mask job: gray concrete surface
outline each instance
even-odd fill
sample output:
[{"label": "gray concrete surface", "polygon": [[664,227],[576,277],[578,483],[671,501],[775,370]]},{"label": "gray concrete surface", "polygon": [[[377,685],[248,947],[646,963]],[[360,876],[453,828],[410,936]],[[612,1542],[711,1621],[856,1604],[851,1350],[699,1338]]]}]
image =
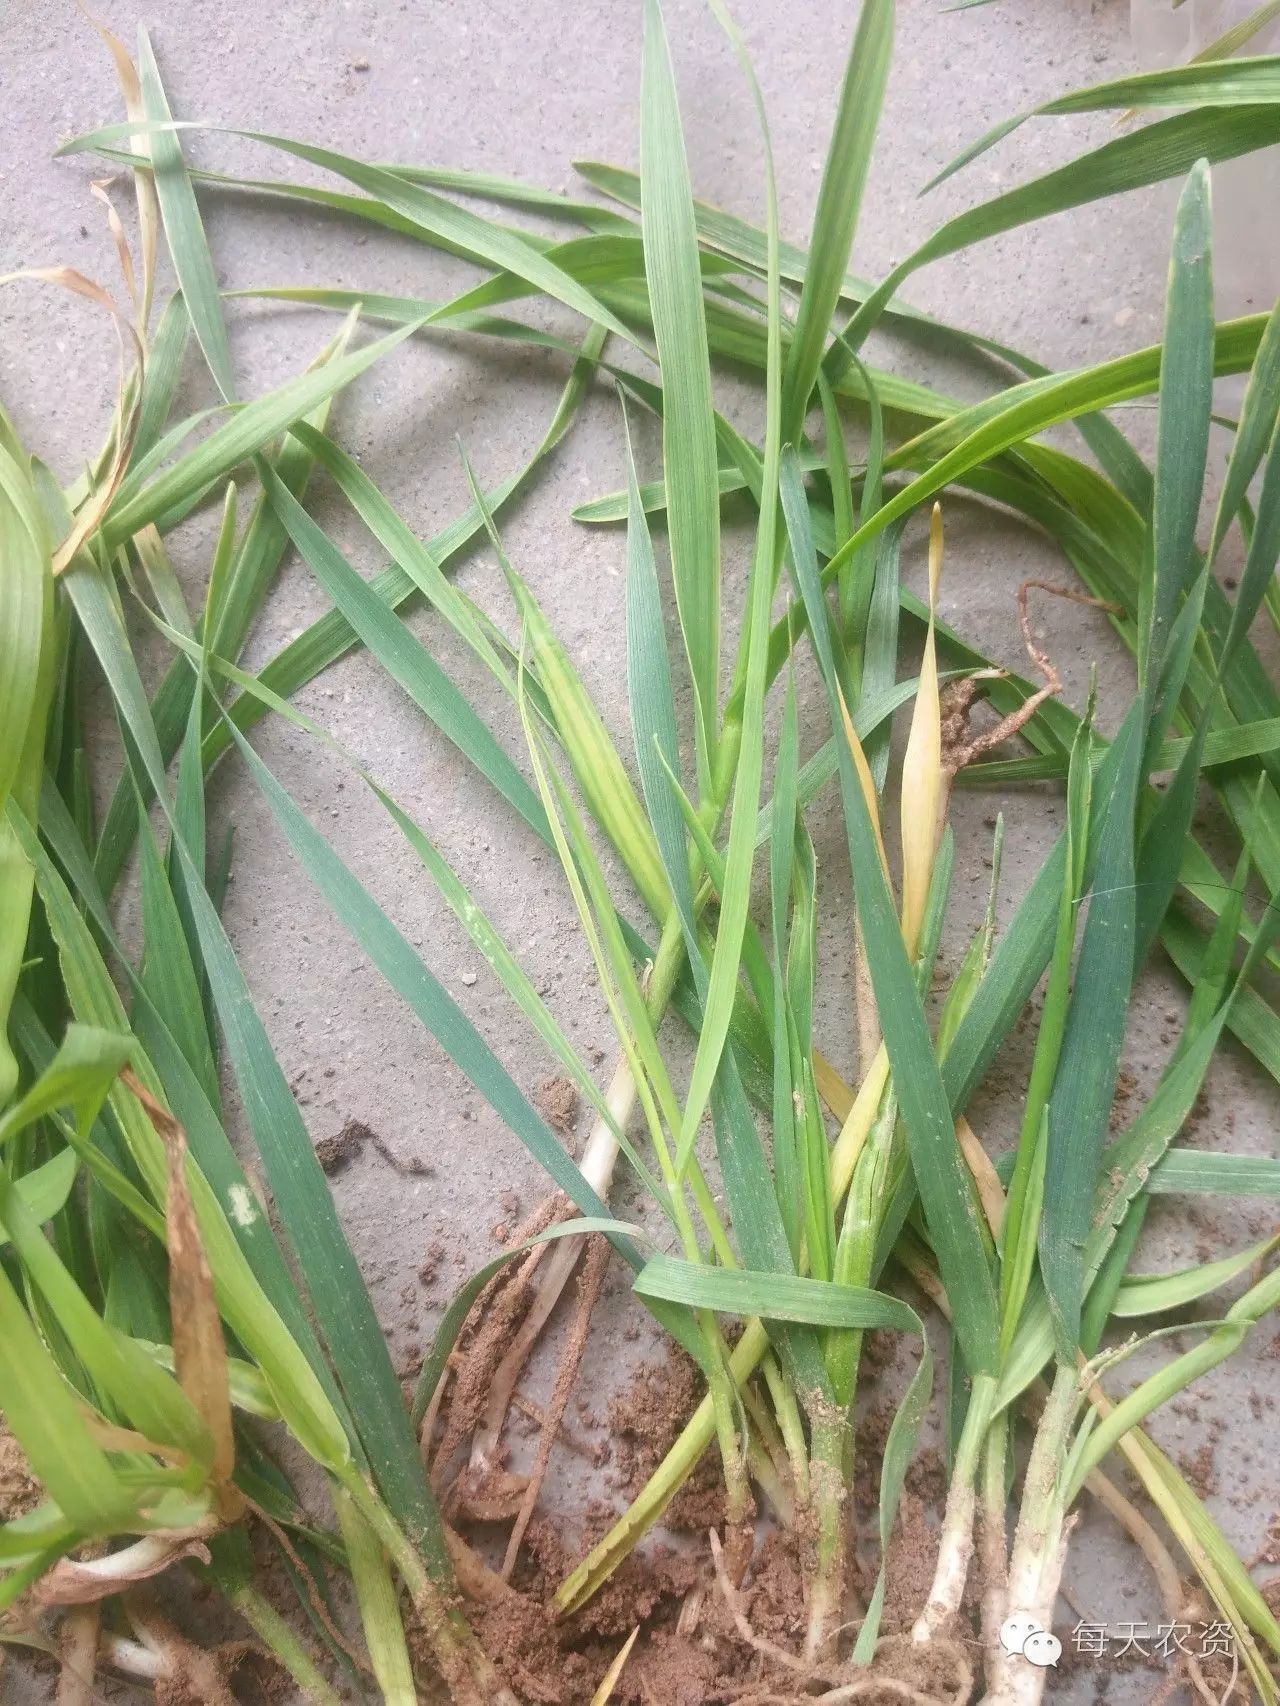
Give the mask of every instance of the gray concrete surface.
[{"label": "gray concrete surface", "polygon": [[[168,8],[111,0],[103,16],[123,36],[147,22],[179,114],[279,130],[367,157],[466,166],[571,188],[573,157],[636,161],[640,9],[622,0],[491,0],[487,6],[191,0]],[[400,1359],[422,1346],[451,1288],[495,1249],[504,1191],[528,1208],[543,1191],[538,1172],[331,919],[282,848],[259,798],[239,769],[224,767],[212,789],[214,827],[235,823],[238,855],[227,924],[316,1141],[358,1117],[422,1175],[397,1173],[369,1146],[335,1184],[342,1213]],[[853,262],[877,276],[947,215],[1108,135],[1108,120],[1037,124],[927,199],[915,192],[961,145],[1005,113],[1131,65],[1124,0],[1016,0],[947,16],[933,0],[904,0],[880,146]],[[503,929],[579,1047],[612,1056],[609,1026],[554,862],[473,789],[463,765],[374,665],[354,655],[301,696],[419,819]],[[1170,196],[1158,191],[1064,216],[925,271],[910,289],[915,302],[1067,367],[1156,341]],[[455,433],[490,480],[517,467],[541,434],[563,376],[558,359],[446,338],[408,348],[341,399],[333,428],[425,537],[465,503]],[[88,24],[62,0],[30,0],[0,21],[1,270],[64,261],[111,282],[113,256],[86,162],[51,162],[60,138],[118,116],[110,66]],[[621,538],[572,524],[571,506],[621,482],[617,405],[601,394],[532,491],[504,517],[506,539],[615,729],[625,729]],[[273,724],[256,736],[259,749],[392,913],[529,1090],[549,1072],[402,842],[332,755]],[[99,440],[112,400],[114,348],[88,305],[25,284],[0,291],[0,389],[25,438],[68,479]],[[424,249],[240,198],[209,196],[204,211],[225,286],[307,282],[443,297],[467,274]],[[770,108],[786,233],[807,233],[854,7],[806,0],[781,8],[746,0],[738,7]],[[1154,1422],[1155,1437],[1179,1458],[1222,1436],[1210,1504],[1247,1559],[1258,1551],[1278,1504],[1273,1409],[1280,1379],[1272,1327],[1208,1387]],[[758,217],[760,160],[747,93],[715,28],[696,0],[671,0],[668,11],[696,188],[706,198]],[[1014,594],[1023,578],[1064,569],[1032,533],[957,502],[949,507],[944,615],[998,658],[1020,665]],[[1061,822],[1060,802],[1048,791],[997,798],[962,792],[956,801],[957,877],[950,963],[985,905],[990,814],[1004,808],[1008,825],[1001,916],[1009,916]],[[1162,1615],[1139,1558],[1106,1520],[1089,1515],[1074,1547],[1066,1585],[1080,1614],[1111,1623]],[[819,1038],[838,1063],[853,1056],[847,893],[836,804],[826,799],[812,821],[829,902]],[[237,375],[249,395],[295,372],[333,330],[326,316],[238,304],[231,317]],[[1198,1142],[1269,1151],[1274,1087],[1230,1048],[1213,1069]],[[1261,1235],[1269,1220],[1258,1204],[1217,1206],[1189,1215],[1163,1200],[1152,1212],[1145,1265],[1171,1268]],[[1081,704],[1091,660],[1102,664],[1103,715],[1111,721],[1132,690],[1132,669],[1098,615],[1063,605],[1044,619],[1073,704]],[[1159,967],[1148,978],[1127,1051],[1139,1086],[1152,1084],[1184,991]],[[310,577],[291,561],[250,645],[261,661],[326,605]],[[1050,1682],[1054,1701],[1147,1701],[1160,1675],[1094,1661]],[[621,1333],[627,1299],[616,1289],[599,1316],[587,1390],[598,1411],[639,1352]],[[1002,1143],[1015,1121],[1026,1040],[1013,1043],[972,1110],[977,1129]],[[198,161],[269,176],[281,162],[234,139],[200,138],[191,148]],[[502,619],[509,613],[492,556],[475,551],[457,568],[462,583]],[[207,572],[211,524],[198,519],[173,539],[178,568],[196,590]],[[346,512],[322,498],[319,513],[362,569],[382,562]],[[481,677],[439,624],[417,623],[463,686],[486,698]],[[962,383],[916,350],[880,351],[911,375]],[[571,1511],[580,1488],[571,1459],[557,1457],[550,1498]],[[436,1239],[446,1250],[437,1287],[424,1292],[415,1271]],[[812,680],[804,680],[806,738],[818,741],[824,721]],[[749,425],[759,404],[730,379],[724,403]],[[919,585],[923,541],[914,527],[905,560]],[[495,706],[501,737],[519,753],[519,728]],[[43,1699],[46,1682],[35,1678],[5,1698]],[[1135,437],[1150,443],[1150,414],[1133,410]],[[730,528],[730,548],[740,569],[745,540]]]}]

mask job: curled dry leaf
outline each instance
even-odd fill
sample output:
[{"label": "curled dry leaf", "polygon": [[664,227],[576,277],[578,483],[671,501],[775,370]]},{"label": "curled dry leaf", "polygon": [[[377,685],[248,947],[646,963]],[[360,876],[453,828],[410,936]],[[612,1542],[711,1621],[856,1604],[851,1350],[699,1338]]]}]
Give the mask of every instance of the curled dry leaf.
[{"label": "curled dry leaf", "polygon": [[121,220],[109,193],[113,178],[90,181],[90,192],[105,208],[110,232],[114,241],[121,270],[128,292],[136,307],[139,301],[138,288],[132,257]]},{"label": "curled dry leaf", "polygon": [[[129,145],[140,163],[134,174],[142,264],[142,278],[140,292],[131,262],[127,265],[126,274],[134,300],[138,326],[144,333],[149,319],[154,285],[160,220],[157,194],[149,164],[149,138],[143,133],[133,138]],[[112,57],[129,122],[138,123],[145,119],[139,78],[134,64],[122,42],[77,0],[81,11],[101,37]]]},{"label": "curled dry leaf", "polygon": [[[146,1535],[130,1546],[96,1559],[62,1559],[40,1579],[33,1591],[36,1601],[43,1606],[82,1605],[108,1598],[137,1583],[155,1577],[180,1560],[194,1557],[207,1564],[211,1556],[199,1532],[188,1529],[179,1534],[157,1533]],[[218,1524],[212,1519],[201,1528],[204,1534],[212,1533]]]},{"label": "curled dry leaf", "polygon": [[165,1147],[168,1164],[166,1219],[174,1361],[179,1383],[209,1429],[215,1444],[210,1477],[219,1488],[223,1516],[230,1519],[242,1514],[243,1498],[231,1484],[235,1452],[227,1357],[212,1275],[187,1181],[187,1142],[180,1124],[150,1096],[132,1073],[126,1071],[122,1080],[142,1104]]},{"label": "curled dry leaf", "polygon": [[132,406],[126,406],[127,386],[125,371],[126,341],[133,347],[139,378],[146,360],[136,328],[121,314],[112,297],[104,288],[72,267],[60,266],[16,271],[0,276],[0,285],[26,280],[51,284],[96,303],[111,315],[119,345],[120,357],[117,409],[113,426],[110,462],[105,475],[94,483],[69,532],[54,554],[52,567],[55,577],[65,569],[100,524],[123,481],[129,462],[138,416],[139,385],[135,386]]}]

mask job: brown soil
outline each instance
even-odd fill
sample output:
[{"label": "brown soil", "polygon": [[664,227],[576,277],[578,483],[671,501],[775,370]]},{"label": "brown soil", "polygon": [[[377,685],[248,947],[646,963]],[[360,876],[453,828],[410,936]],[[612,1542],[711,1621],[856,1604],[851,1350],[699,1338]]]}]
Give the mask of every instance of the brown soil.
[{"label": "brown soil", "polygon": [[331,1177],[342,1172],[363,1152],[366,1145],[372,1148],[388,1166],[401,1175],[434,1177],[434,1169],[426,1163],[400,1157],[380,1135],[360,1119],[347,1119],[338,1133],[315,1141],[315,1153],[324,1172]]},{"label": "brown soil", "polygon": [[315,1145],[315,1153],[324,1172],[330,1176],[340,1173],[362,1152],[364,1128],[358,1122],[348,1121],[337,1134],[319,1139]]},{"label": "brown soil", "polygon": [[885,1627],[890,1630],[907,1628],[925,1603],[931,1586],[938,1550],[937,1532],[927,1523],[924,1502],[908,1488],[904,1488],[897,1522],[891,1535],[886,1578]]},{"label": "brown soil", "polygon": [[793,1537],[774,1532],[762,1543],[738,1598],[757,1642],[744,1640],[715,1584],[706,1547],[679,1551],[659,1546],[648,1557],[632,1555],[581,1612],[557,1622],[547,1609],[553,1593],[580,1552],[565,1545],[551,1522],[533,1521],[512,1589],[467,1608],[484,1647],[529,1706],[586,1706],[618,1649],[638,1624],[643,1632],[613,1697],[623,1706],[716,1706],[753,1698],[762,1689],[777,1690],[778,1668],[755,1642],[797,1651],[803,1637],[805,1611],[799,1562]]},{"label": "brown soil", "polygon": [[26,1514],[37,1507],[42,1497],[39,1485],[32,1475],[25,1454],[17,1441],[0,1422],[0,1520],[7,1521]]},{"label": "brown soil", "polygon": [[[627,1500],[633,1499],[660,1465],[701,1398],[701,1377],[693,1360],[676,1348],[664,1360],[640,1366],[628,1388],[609,1405],[608,1420],[617,1485]],[[717,1452],[707,1451],[664,1515],[664,1526],[676,1533],[694,1533],[704,1538],[709,1529],[721,1527],[725,1517],[723,1485]]]},{"label": "brown soil", "polygon": [[570,1138],[574,1132],[580,1108],[580,1093],[567,1077],[557,1075],[545,1079],[534,1092],[534,1103],[551,1129],[564,1139]]},{"label": "brown soil", "polygon": [[[620,1706],[744,1706],[801,1700],[851,1679],[836,1662],[810,1676],[796,1669],[807,1623],[800,1534],[772,1529],[762,1539],[738,1590],[717,1579],[706,1535],[725,1521],[717,1455],[712,1449],[663,1519],[668,1533],[689,1535],[688,1544],[653,1544],[631,1555],[580,1612],[558,1620],[551,1609],[556,1589],[577,1560],[616,1521],[617,1509],[604,1506],[588,1513],[588,1532],[570,1537],[542,1514],[531,1521],[509,1585],[486,1572],[481,1596],[467,1602],[466,1614],[498,1668],[527,1706],[586,1706],[618,1650],[638,1625],[642,1632],[614,1695]],[[924,1452],[912,1471],[894,1538],[882,1646],[872,1670],[856,1673],[863,1682],[882,1673],[886,1687],[859,1698],[903,1700],[908,1688],[944,1704],[968,1697],[968,1660],[961,1645],[942,1640],[923,1653],[903,1638],[928,1593],[936,1551],[936,1531],[925,1518],[946,1478],[937,1454]],[[702,1396],[698,1372],[690,1359],[676,1351],[662,1361],[643,1365],[607,1412],[615,1481],[621,1498],[633,1498],[665,1454]],[[874,1483],[890,1410],[882,1430],[872,1420],[862,1440],[866,1476]]]}]

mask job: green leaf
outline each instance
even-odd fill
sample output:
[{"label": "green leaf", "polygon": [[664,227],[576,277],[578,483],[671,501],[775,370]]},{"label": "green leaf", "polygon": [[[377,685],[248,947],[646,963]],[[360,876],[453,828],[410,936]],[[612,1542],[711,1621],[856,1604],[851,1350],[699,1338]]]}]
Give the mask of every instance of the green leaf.
[{"label": "green leaf", "polygon": [[[220,585],[216,554],[208,591],[208,618],[216,612],[216,621],[203,634],[213,652],[237,657],[283,555],[288,538],[263,493],[255,504],[248,524]],[[136,831],[137,807],[133,780],[127,775],[120,777],[93,857],[100,884],[108,894],[114,889]],[[188,723],[195,676],[179,659],[168,669],[154,698],[152,712],[162,755],[166,764],[178,748]],[[278,474],[296,495],[303,493],[313,461],[300,443],[286,439],[273,459]],[[318,357],[321,364],[342,353],[351,329],[349,323]],[[321,426],[327,417],[328,398],[309,413],[308,421]],[[144,775],[140,783],[145,798],[150,799],[148,779]],[[224,544],[228,503],[224,505],[224,528],[217,550]]]},{"label": "green leaf", "polygon": [[1161,1313],[1180,1308],[1211,1294],[1265,1260],[1275,1247],[1277,1240],[1273,1237],[1251,1245],[1229,1256],[1195,1267],[1165,1274],[1128,1274],[1118,1290],[1111,1311],[1113,1316],[1126,1319]]},{"label": "green leaf", "polygon": [[[390,1356],[302,1118],[247,989],[224,930],[189,851],[177,839],[191,909],[210,986],[248,1118],[267,1170],[279,1214],[298,1254],[339,1378],[358,1413],[361,1438],[388,1503],[444,1580],[451,1570],[417,1447],[408,1426]],[[153,789],[168,811],[163,768],[143,689],[120,624],[109,620],[101,583],[91,571],[75,567],[66,574],[83,621],[87,613],[93,625],[91,636],[134,745],[144,760]]]},{"label": "green leaf", "polygon": [[1113,109],[1201,107],[1222,108],[1280,102],[1280,57],[1222,62],[1193,62],[1099,83],[1053,99],[999,123],[965,148],[924,189],[933,189],[1032,118]]},{"label": "green leaf", "polygon": [[[499,225],[389,171],[326,148],[270,133],[224,126],[179,126],[243,137],[338,175],[381,202],[422,236],[455,253],[526,280],[532,286],[626,339],[630,334],[601,302],[521,234]],[[64,145],[59,154],[95,151],[141,130],[156,133],[151,125],[116,124],[102,128]]]},{"label": "green leaf", "polygon": [[1169,1151],[1151,1173],[1145,1188],[1153,1194],[1199,1194],[1270,1197],[1280,1196],[1280,1159],[1227,1153],[1200,1151],[1182,1147]]},{"label": "green leaf", "polygon": [[[0,742],[0,814],[11,794],[22,812],[33,813],[39,789],[54,668],[51,547],[29,468],[5,417],[0,410],[0,560],[6,565],[0,583],[0,727],[6,732]],[[27,941],[32,891],[31,872],[4,819],[0,815],[0,1108],[7,1103],[17,1083],[18,1067],[7,1041],[9,1008],[20,977]]]},{"label": "green leaf", "polygon": [[1280,1304],[1280,1270],[1265,1276],[1240,1299],[1200,1345],[1173,1360],[1130,1392],[1098,1423],[1072,1461],[1070,1487],[1072,1496],[1090,1472],[1128,1431],[1187,1386],[1200,1379],[1236,1352],[1264,1315]]},{"label": "green leaf", "polygon": [[[258,1362],[294,1435],[316,1460],[336,1472],[349,1463],[351,1449],[334,1407],[341,1402],[312,1338],[310,1326],[264,1216],[226,1138],[177,1046],[170,1039],[166,1081],[172,1085],[175,1073],[185,1073],[189,1096],[174,1101],[188,1130],[192,1148],[217,1182],[217,1190],[198,1168],[191,1179],[202,1234],[217,1284],[220,1307],[235,1336]],[[33,865],[52,932],[70,1007],[83,1024],[123,1033],[128,1025],[120,997],[84,916],[35,833],[10,805],[10,817],[24,851]],[[111,1110],[152,1201],[164,1202],[168,1167],[161,1142],[137,1098],[118,1083],[111,1090]],[[167,1087],[138,1046],[131,1063],[148,1093],[163,1100]],[[112,942],[111,920],[101,896],[95,893],[90,874],[89,884],[80,891],[105,940]],[[91,1145],[80,1152],[86,1165],[95,1165],[98,1153]],[[168,1034],[158,1017],[153,1022],[156,1037],[163,1042]],[[152,1225],[144,1202],[143,1220]],[[42,823],[49,818],[42,801]]]},{"label": "green leaf", "polygon": [[[286,699],[357,643],[355,633],[339,612],[331,610],[308,627],[259,669],[257,680],[279,697]],[[487,504],[494,510],[509,499],[563,439],[580,407],[593,366],[587,354],[572,369],[547,429],[529,460],[488,495]],[[441,565],[461,550],[485,525],[484,509],[474,503],[423,547]],[[372,579],[369,588],[395,610],[418,589],[417,575],[402,565],[395,544],[391,545],[396,560]],[[390,507],[383,498],[376,508],[366,492],[351,492],[334,471],[365,525],[381,539],[383,525],[390,525]],[[228,712],[237,729],[248,730],[266,711],[263,701],[243,694]],[[219,720],[207,733],[204,756],[207,769],[232,742],[227,722]],[[588,338],[583,350],[591,351],[594,338]],[[274,510],[266,509],[275,526]]]},{"label": "green leaf", "polygon": [[134,1045],[130,1036],[90,1025],[71,1023],[53,1060],[27,1092],[0,1117],[0,1147],[40,1118],[69,1107],[78,1126],[84,1128],[92,1124],[112,1084],[131,1058]]},{"label": "green leaf", "polygon": [[855,314],[827,357],[827,375],[834,383],[902,281],[925,264],[1052,214],[1185,174],[1202,158],[1216,164],[1280,141],[1280,106],[1258,105],[1223,110],[1202,108],[1179,114],[1117,138],[1059,168],[992,199],[948,221],[892,271]]},{"label": "green leaf", "polygon": [[846,827],[870,972],[917,1183],[943,1279],[952,1301],[958,1337],[971,1372],[991,1372],[999,1339],[997,1301],[972,1182],[956,1142],[953,1119],[881,859],[876,832],[842,727],[842,708],[800,473],[791,453],[784,458],[781,487],[793,562],[808,615],[810,634],[821,665],[837,737]]},{"label": "green leaf", "polygon": [[773,979],[773,1139],[775,1188],[794,1266],[799,1260],[802,1236],[801,1164],[796,1144],[796,1113],[791,1059],[792,1042],[786,985],[787,920],[793,883],[798,821],[798,753],[799,737],[794,670],[789,670],[776,760],[770,831],[770,884]]},{"label": "green leaf", "polygon": [[413,334],[416,324],[407,325],[364,347],[293,379],[261,398],[243,406],[193,450],[165,470],[126,503],[117,498],[104,518],[100,532],[108,549],[121,544],[146,525],[157,521],[182,502],[231,473],[240,462],[265,446],[274,437],[311,412]]},{"label": "green leaf", "polygon": [[636,1151],[590,1073],[499,933],[416,823],[371,778],[364,777],[440,889],[442,894],[508,993],[578,1089],[610,1128],[643,1183],[660,1206],[664,1201],[664,1191]]},{"label": "green leaf", "polygon": [[193,1459],[192,1491],[198,1486],[212,1463],[215,1447],[207,1427],[180,1386],[131,1339],[109,1327],[70,1276],[16,1189],[0,1176],[0,1222],[27,1274],[43,1297],[100,1394],[148,1440],[177,1447]]},{"label": "green leaf", "polygon": [[641,153],[642,213],[646,275],[664,389],[663,446],[668,492],[669,530],[676,597],[695,689],[700,781],[706,789],[717,740],[720,642],[720,549],[716,441],[697,237],[675,85],[662,15],[657,0],[646,0],[642,96]]},{"label": "green leaf", "polygon": [[627,451],[629,510],[627,530],[627,684],[637,764],[644,801],[682,925],[691,964],[701,962],[686,836],[676,796],[669,777],[679,781],[681,773],[677,724],[670,662],[663,626],[661,596],[652,544],[637,484],[629,432],[627,428]]},{"label": "green leaf", "polygon": [[900,1300],[867,1288],[815,1280],[793,1274],[712,1268],[659,1254],[646,1263],[633,1284],[638,1295],[749,1318],[753,1316],[817,1327],[848,1329],[889,1328],[924,1336],[918,1315]]},{"label": "green leaf", "polygon": [[1145,630],[1139,641],[1140,674],[1152,712],[1174,616],[1196,567],[1195,536],[1205,472],[1212,406],[1214,315],[1210,253],[1211,231],[1208,166],[1201,160],[1188,177],[1175,218],[1166,303],[1165,338],[1161,366],[1155,492],[1152,520],[1153,569]]},{"label": "green leaf", "polygon": [[[450,535],[428,543],[420,540],[396,512],[363,468],[328,437],[304,423],[293,427],[293,434],[332,478],[371,535],[391,554],[394,562],[467,643],[498,679],[506,682],[511,674],[469,600],[444,576],[443,564]],[[495,508],[506,489],[502,488],[488,500]],[[597,332],[584,347],[595,347],[602,339]],[[381,601],[393,609],[397,601],[381,597]],[[375,593],[380,576],[368,584]],[[477,511],[476,526],[482,525]]]},{"label": "green leaf", "polygon": [[1001,1296],[1002,1312],[1002,1352],[1007,1358],[1029,1290],[1042,1217],[1049,1152],[1050,1101],[1061,1056],[1069,1008],[1077,912],[1084,891],[1089,832],[1092,779],[1088,759],[1095,686],[1092,682],[1089,704],[1074,741],[1070,761],[1067,800],[1066,854],[1056,933],[1019,1136],[1016,1162],[1002,1232]]},{"label": "green leaf", "polygon": [[6,1272],[0,1266],[0,1404],[9,1430],[23,1447],[33,1474],[81,1536],[109,1533],[128,1523],[133,1513],[133,1499],[88,1431],[77,1394],[66,1384],[21,1303]]},{"label": "green leaf", "polygon": [[236,390],[216,276],[195,197],[147,31],[139,27],[139,76],[144,114],[151,127],[148,131],[153,177],[171,258],[191,325],[219,391],[227,402],[234,402]]},{"label": "green leaf", "polygon": [[841,294],[881,111],[893,47],[895,8],[893,0],[864,0],[847,64],[815,210],[813,233],[784,383],[783,434],[791,442],[797,442],[822,359],[824,347]]},{"label": "green leaf", "polygon": [[[217,1107],[220,1093],[205,1011],[203,994],[176,899],[157,849],[149,820],[139,808],[141,888],[145,948],[141,978],[152,1010],[164,1016],[166,1027],[187,1060],[211,1107]],[[148,1041],[147,1009],[142,1009],[134,1020],[144,1044]]]},{"label": "green leaf", "polygon": [[22,1174],[14,1183],[14,1189],[36,1225],[52,1221],[61,1211],[69,1197],[79,1170],[79,1161],[74,1149],[68,1147],[48,1161]]},{"label": "green leaf", "polygon": [[[923,434],[885,459],[888,467],[923,465],[923,471],[886,501],[829,560],[823,572],[825,582],[837,577],[848,560],[878,533],[948,485],[961,480],[1007,450],[1061,422],[1077,418],[1158,388],[1161,355],[1154,348],[1074,373],[1029,381],[960,411],[945,423],[945,430]],[[1214,372],[1238,371],[1253,360],[1267,323],[1262,316],[1217,327]],[[775,631],[775,650],[784,630]]]},{"label": "green leaf", "polygon": [[[1095,1187],[1113,1098],[1138,947],[1143,946],[1135,881],[1152,879],[1146,866],[1136,872],[1135,815],[1143,769],[1143,749],[1151,737],[1170,625],[1194,562],[1194,533],[1204,475],[1212,384],[1212,293],[1209,266],[1208,174],[1202,164],[1192,172],[1179,202],[1170,267],[1152,529],[1151,578],[1141,594],[1146,613],[1139,644],[1142,693],[1116,741],[1121,778],[1101,830],[1097,866],[1049,1114],[1049,1146],[1041,1235],[1041,1266],[1063,1351],[1075,1350],[1084,1297],[1085,1252]],[[1164,830],[1158,857],[1177,872],[1190,818]]]},{"label": "green leaf", "polygon": [[251,999],[218,916],[184,848],[178,844],[213,998],[226,1040],[229,1057],[281,1219],[298,1255],[334,1365],[357,1421],[360,1438],[387,1502],[441,1579],[448,1579],[450,1568],[437,1513],[404,1410],[397,1377],[366,1288],[339,1221],[333,1199],[299,1111]]},{"label": "green leaf", "polygon": [[[882,534],[873,559],[874,569],[862,655],[862,669],[855,725],[861,737],[864,707],[875,705],[894,690],[897,666],[900,606],[900,558],[903,523]],[[878,791],[883,789],[890,756],[891,726],[887,718],[879,728],[865,731],[864,751]]]},{"label": "green leaf", "polygon": [[531,591],[503,555],[501,561],[518,607],[528,648],[552,713],[556,734],[570,761],[573,772],[592,813],[621,857],[653,917],[664,921],[672,904],[669,886],[652,827],[596,707]]},{"label": "green leaf", "polygon": [[301,555],[354,632],[425,714],[535,830],[545,838],[545,820],[537,796],[459,689],[411,631],[368,586],[272,471],[264,468],[264,484],[279,517]]},{"label": "green leaf", "polygon": [[[731,1024],[746,939],[755,846],[755,829],[763,773],[764,709],[768,683],[769,616],[783,545],[778,530],[778,486],[782,439],[782,343],[777,196],[772,149],[761,96],[748,55],[735,27],[721,8],[719,16],[739,56],[753,93],[764,148],[767,210],[767,327],[765,452],[760,474],[759,515],[748,590],[746,617],[735,676],[741,688],[733,696],[734,711],[726,713],[714,799],[716,811],[722,811],[732,777],[732,800],[728,845],[720,891],[720,919],[703,1006],[704,1013],[677,1141],[677,1175],[682,1177],[692,1155],[699,1124],[715,1085]],[[732,1099],[736,1081],[730,1076],[724,1086]],[[783,1246],[781,1223],[771,1218]]]},{"label": "green leaf", "polygon": [[170,415],[192,329],[190,319],[181,292],[175,292],[169,299],[150,340],[130,463],[132,471],[154,446]]},{"label": "green leaf", "polygon": [[235,741],[255,781],[304,869],[343,923],[446,1052],[556,1182],[586,1215],[607,1218],[607,1209],[475,1029],[390,920],[301,811],[238,731]]}]

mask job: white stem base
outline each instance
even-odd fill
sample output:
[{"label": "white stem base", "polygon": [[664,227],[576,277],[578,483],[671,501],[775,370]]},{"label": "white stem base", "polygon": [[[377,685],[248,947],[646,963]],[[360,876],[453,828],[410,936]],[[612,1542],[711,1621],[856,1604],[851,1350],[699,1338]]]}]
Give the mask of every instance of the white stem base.
[{"label": "white stem base", "polygon": [[920,1645],[930,1641],[947,1630],[960,1610],[974,1547],[975,1489],[964,1482],[953,1482],[948,1498],[941,1535],[938,1561],[928,1599],[912,1630],[912,1640]]}]

